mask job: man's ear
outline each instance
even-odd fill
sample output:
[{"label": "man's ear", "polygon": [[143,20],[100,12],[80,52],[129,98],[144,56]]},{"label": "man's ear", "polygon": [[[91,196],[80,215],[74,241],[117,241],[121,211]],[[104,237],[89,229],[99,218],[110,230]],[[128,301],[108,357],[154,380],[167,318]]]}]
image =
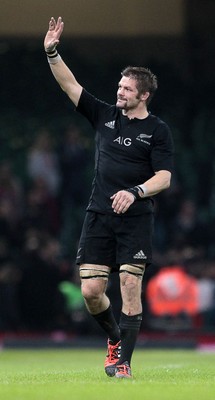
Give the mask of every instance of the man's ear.
[{"label": "man's ear", "polygon": [[150,95],[150,93],[149,92],[145,92],[145,93],[141,95],[141,99],[142,101],[146,101]]}]

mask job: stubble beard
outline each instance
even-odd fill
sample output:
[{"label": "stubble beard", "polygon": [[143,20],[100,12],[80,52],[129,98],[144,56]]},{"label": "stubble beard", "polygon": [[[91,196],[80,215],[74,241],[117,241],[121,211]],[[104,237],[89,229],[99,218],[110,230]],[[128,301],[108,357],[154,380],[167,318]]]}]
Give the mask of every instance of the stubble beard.
[{"label": "stubble beard", "polygon": [[127,109],[127,102],[128,101],[124,100],[117,99],[116,105],[118,108],[126,111]]}]

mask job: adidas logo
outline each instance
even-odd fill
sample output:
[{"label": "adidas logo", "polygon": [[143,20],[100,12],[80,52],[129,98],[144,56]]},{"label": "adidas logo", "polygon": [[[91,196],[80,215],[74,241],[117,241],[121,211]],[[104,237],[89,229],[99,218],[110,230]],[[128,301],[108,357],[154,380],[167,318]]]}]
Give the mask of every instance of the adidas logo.
[{"label": "adidas logo", "polygon": [[115,127],[115,119],[114,121],[110,121],[105,123],[105,127],[106,126],[111,129],[114,129]]},{"label": "adidas logo", "polygon": [[133,257],[135,259],[146,259],[147,257],[141,249],[140,251],[136,253]]}]

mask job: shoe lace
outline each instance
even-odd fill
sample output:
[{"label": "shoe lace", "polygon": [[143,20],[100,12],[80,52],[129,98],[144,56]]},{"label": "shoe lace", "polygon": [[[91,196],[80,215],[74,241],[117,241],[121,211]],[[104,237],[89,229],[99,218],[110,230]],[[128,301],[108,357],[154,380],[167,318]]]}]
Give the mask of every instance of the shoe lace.
[{"label": "shoe lace", "polygon": [[121,364],[123,365],[117,365],[117,372],[123,373],[125,374],[129,374],[130,367],[126,364]]},{"label": "shoe lace", "polygon": [[117,358],[119,358],[120,354],[119,356],[119,352],[121,348],[121,347],[118,342],[116,345],[109,345],[108,351],[108,355],[111,361],[113,361]]}]

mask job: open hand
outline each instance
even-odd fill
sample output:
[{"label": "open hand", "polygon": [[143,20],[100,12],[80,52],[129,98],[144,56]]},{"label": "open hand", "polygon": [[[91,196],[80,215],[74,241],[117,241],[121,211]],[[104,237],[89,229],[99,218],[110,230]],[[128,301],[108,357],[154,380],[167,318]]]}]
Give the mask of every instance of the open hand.
[{"label": "open hand", "polygon": [[57,45],[58,45],[60,37],[63,31],[64,25],[64,24],[61,17],[58,17],[57,21],[57,23],[53,17],[52,17],[49,23],[49,29],[45,37],[44,42],[44,47],[46,52],[50,52],[54,50]]}]

